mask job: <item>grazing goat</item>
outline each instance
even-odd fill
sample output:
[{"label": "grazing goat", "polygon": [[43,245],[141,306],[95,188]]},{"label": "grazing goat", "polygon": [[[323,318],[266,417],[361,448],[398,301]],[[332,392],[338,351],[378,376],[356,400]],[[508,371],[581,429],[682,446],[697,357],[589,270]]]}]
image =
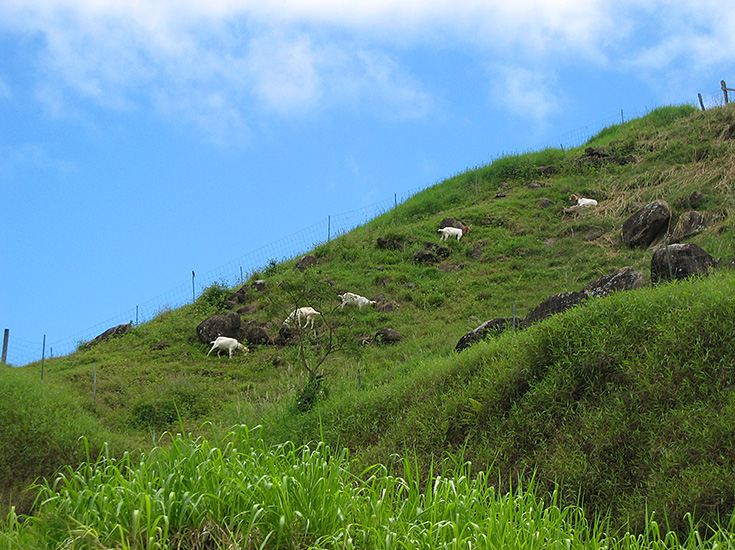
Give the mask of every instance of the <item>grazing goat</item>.
[{"label": "grazing goat", "polygon": [[569,198],[570,201],[580,207],[592,206],[596,206],[599,202],[595,199],[583,198],[575,194],[571,194]]},{"label": "grazing goat", "polygon": [[450,227],[452,226],[438,229],[438,232],[443,233],[439,240],[441,241],[445,240],[453,236],[458,240],[469,231],[469,227],[465,226],[462,228]]},{"label": "grazing goat", "polygon": [[212,343],[211,341],[212,346],[207,355],[208,357],[216,348],[218,357],[219,357],[221,350],[227,350],[229,354],[230,359],[234,351],[238,350],[238,349],[242,351],[244,355],[250,350],[233,338],[218,336]]},{"label": "grazing goat", "polygon": [[342,309],[346,305],[355,305],[359,308],[368,305],[375,305],[376,301],[368,299],[362,296],[350,292],[346,292],[338,295],[342,301],[339,307]]},{"label": "grazing goat", "polygon": [[[300,327],[305,328],[309,325],[313,330],[314,326],[314,320],[317,315],[321,315],[322,314],[311,307],[303,307],[293,310],[284,321],[284,326],[291,326],[294,320],[295,320]],[[303,325],[301,320],[305,321]]]}]

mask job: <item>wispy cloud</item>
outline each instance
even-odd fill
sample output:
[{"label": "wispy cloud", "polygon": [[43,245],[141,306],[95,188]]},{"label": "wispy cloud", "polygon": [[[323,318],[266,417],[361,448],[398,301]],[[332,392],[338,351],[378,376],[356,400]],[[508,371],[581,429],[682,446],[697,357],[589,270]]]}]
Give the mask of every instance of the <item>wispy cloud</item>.
[{"label": "wispy cloud", "polygon": [[554,85],[554,76],[548,71],[535,70],[522,67],[507,67],[501,66],[496,69],[496,79],[492,89],[492,96],[494,101],[504,106],[518,117],[542,122],[560,108],[562,100]]},{"label": "wispy cloud", "polygon": [[[51,112],[61,114],[80,100],[113,110],[135,109],[140,102],[151,102],[164,116],[189,117],[192,123],[217,135],[246,134],[254,118],[264,116],[293,117],[345,104],[361,110],[368,107],[378,116],[418,118],[431,114],[435,101],[401,51],[431,44],[433,48],[468,48],[492,60],[491,85],[510,112],[542,118],[557,109],[561,98],[551,87],[528,89],[524,81],[549,82],[556,66],[580,64],[619,65],[646,78],[728,60],[734,45],[735,7],[720,3],[684,0],[680,2],[629,0],[613,3],[596,0],[404,0],[347,1],[343,0],[275,0],[267,2],[232,0],[6,0],[0,29],[41,37],[39,95]],[[0,81],[0,97],[7,96]]]}]

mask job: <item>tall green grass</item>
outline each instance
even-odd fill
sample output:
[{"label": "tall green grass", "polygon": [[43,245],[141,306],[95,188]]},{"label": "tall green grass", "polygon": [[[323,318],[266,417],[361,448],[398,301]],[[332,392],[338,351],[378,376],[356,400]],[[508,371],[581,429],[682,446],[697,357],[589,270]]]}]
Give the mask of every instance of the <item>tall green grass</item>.
[{"label": "tall green grass", "polygon": [[[576,501],[589,513],[612,511],[619,517],[636,517],[635,532],[647,530],[646,506],[683,534],[691,518],[715,521],[735,507],[735,462],[732,457],[735,411],[732,369],[732,282],[715,281],[633,292],[586,305],[521,332],[503,334],[456,355],[452,350],[460,336],[491,317],[522,316],[552,293],[578,290],[588,281],[626,265],[648,273],[651,250],[630,249],[620,243],[621,222],[640,205],[659,197],[671,202],[675,217],[692,208],[690,198],[696,189],[706,195],[697,207],[717,222],[692,239],[727,265],[733,254],[732,195],[735,111],[730,106],[701,113],[685,107],[656,110],[645,117],[606,129],[586,144],[636,156],[639,162],[622,165],[579,163],[584,147],[508,156],[435,185],[374,220],[313,250],[318,264],[309,270],[326,292],[318,307],[333,326],[340,345],[321,365],[324,395],[309,412],[294,406],[307,384],[303,358],[313,365],[323,357],[328,334],[323,324],[300,345],[252,346],[248,357],[207,358],[208,347],[198,341],[195,328],[237,289],[215,283],[193,304],[164,312],[122,336],[46,362],[44,383],[40,385],[40,363],[12,371],[0,383],[0,394],[12,396],[0,405],[1,467],[3,502],[26,512],[17,495],[37,475],[52,479],[61,465],[74,469],[85,458],[76,441],[88,436],[92,457],[106,438],[114,449],[147,449],[161,443],[160,433],[173,429],[197,434],[206,420],[220,433],[235,424],[264,425],[263,438],[269,443],[318,441],[348,449],[361,466],[385,463],[384,478],[403,471],[395,449],[409,449],[425,479],[428,468],[448,454],[463,456],[477,465],[492,463],[504,482],[534,473],[543,490],[561,488],[556,497],[562,510]],[[273,263],[252,278],[266,278],[268,287],[247,297],[255,309],[242,317],[276,335],[294,300],[284,291],[305,277],[290,260]],[[474,228],[465,239],[445,242],[452,254],[433,266],[414,262],[414,253],[437,238],[436,227],[445,215],[463,220]],[[349,290],[396,303],[393,312],[339,310],[337,293]],[[563,213],[571,190],[600,199],[599,208],[570,215]],[[404,338],[396,345],[365,344],[383,327],[395,328]],[[384,251],[375,244],[379,236],[398,240],[404,249]],[[178,542],[197,532],[191,526],[177,529]],[[556,175],[541,177],[539,166],[555,166]],[[102,434],[111,429],[124,446]],[[108,463],[122,454],[107,450]],[[588,241],[590,229],[603,235]]]},{"label": "tall green grass", "polygon": [[170,549],[249,548],[394,549],[465,549],[469,548],[572,549],[724,548],[735,544],[735,535],[729,530],[718,530],[705,542],[694,529],[683,538],[665,530],[651,517],[644,532],[638,535],[606,533],[604,521],[589,521],[578,505],[560,506],[556,491],[543,501],[532,482],[501,494],[496,488],[496,481],[482,471],[472,474],[472,464],[450,459],[425,476],[419,475],[419,468],[408,459],[402,458],[403,476],[393,475],[380,465],[356,473],[347,451],[334,451],[322,443],[300,446],[288,443],[273,446],[265,445],[257,430],[239,426],[218,442],[202,437],[173,435],[169,444],[137,457],[127,454],[117,460],[104,450],[98,458],[63,472],[53,481],[41,483],[33,516],[21,518],[11,511],[0,530],[0,549]]}]

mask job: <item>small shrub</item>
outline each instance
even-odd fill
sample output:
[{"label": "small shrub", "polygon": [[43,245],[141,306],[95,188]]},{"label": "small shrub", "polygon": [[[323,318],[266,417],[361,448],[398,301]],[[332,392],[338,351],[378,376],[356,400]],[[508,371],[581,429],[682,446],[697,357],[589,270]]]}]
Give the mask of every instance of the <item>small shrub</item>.
[{"label": "small shrub", "polygon": [[195,303],[200,306],[203,306],[208,309],[211,308],[219,308],[224,301],[232,294],[232,291],[223,284],[217,282],[205,289]]},{"label": "small shrub", "polygon": [[327,395],[323,383],[323,375],[319,374],[311,374],[306,384],[301,390],[297,396],[296,401],[296,408],[298,412],[305,413],[313,409],[317,402],[326,399]]}]

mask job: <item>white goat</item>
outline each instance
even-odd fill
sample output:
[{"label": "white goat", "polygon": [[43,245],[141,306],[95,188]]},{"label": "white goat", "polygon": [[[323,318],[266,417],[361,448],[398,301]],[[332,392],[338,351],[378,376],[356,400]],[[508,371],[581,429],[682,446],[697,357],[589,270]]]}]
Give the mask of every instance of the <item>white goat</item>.
[{"label": "white goat", "polygon": [[571,194],[569,198],[570,201],[580,207],[593,206],[598,205],[598,201],[594,199],[584,198],[580,197],[575,194]]},{"label": "white goat", "polygon": [[462,236],[468,232],[468,227],[464,226],[466,227],[460,228],[450,227],[446,227],[438,229],[438,232],[442,233],[442,236],[440,237],[440,241],[446,240],[450,237],[456,237],[459,241]]},{"label": "white goat", "polygon": [[[314,326],[314,320],[317,315],[321,315],[321,313],[311,307],[303,307],[293,310],[284,321],[284,326],[291,326],[294,320],[295,320],[300,327],[305,328],[309,325],[313,330]],[[305,321],[303,325],[301,320]]]},{"label": "white goat", "polygon": [[376,301],[368,299],[362,296],[350,292],[346,292],[338,295],[342,301],[339,307],[342,309],[346,305],[356,305],[360,310],[363,306],[370,305],[375,305]]},{"label": "white goat", "polygon": [[227,350],[231,359],[233,352],[239,349],[243,352],[244,356],[250,350],[233,338],[218,336],[212,343],[211,341],[212,346],[207,355],[208,357],[216,348],[218,357],[222,350]]}]

